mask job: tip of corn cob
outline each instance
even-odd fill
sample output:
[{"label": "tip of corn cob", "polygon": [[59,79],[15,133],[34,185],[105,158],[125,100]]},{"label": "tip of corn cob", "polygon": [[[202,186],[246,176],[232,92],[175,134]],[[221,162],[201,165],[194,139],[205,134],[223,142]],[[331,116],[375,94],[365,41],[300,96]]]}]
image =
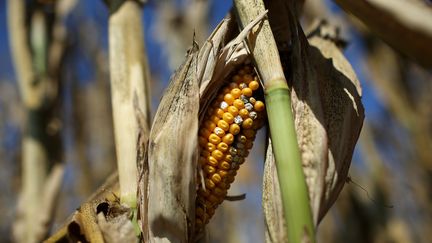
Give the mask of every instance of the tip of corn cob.
[{"label": "tip of corn cob", "polygon": [[214,214],[216,209],[223,201],[232,182],[241,164],[243,164],[253,144],[257,130],[263,126],[265,121],[265,103],[261,101],[262,93],[259,82],[251,66],[246,65],[236,71],[231,76],[228,84],[221,88],[218,94],[209,107],[199,130],[199,144],[200,150],[199,167],[202,169],[203,179],[199,178],[197,191],[196,208],[195,231],[200,232],[209,221]]}]

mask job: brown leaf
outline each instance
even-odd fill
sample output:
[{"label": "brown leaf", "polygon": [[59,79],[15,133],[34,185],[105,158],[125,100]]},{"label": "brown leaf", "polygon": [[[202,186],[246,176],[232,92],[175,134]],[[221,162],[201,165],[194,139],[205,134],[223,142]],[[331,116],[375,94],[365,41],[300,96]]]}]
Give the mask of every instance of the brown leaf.
[{"label": "brown leaf", "polygon": [[368,29],[381,38],[391,46],[416,61],[420,64],[426,67],[432,67],[432,48],[429,47],[432,40],[432,9],[426,2],[418,0],[413,0],[409,1],[403,0],[395,0],[391,1],[381,0],[369,0],[365,1],[349,0],[335,0],[343,9],[352,14],[362,22]]},{"label": "brown leaf", "polygon": [[[293,51],[290,59],[292,74],[292,90],[291,98],[295,121],[296,132],[301,154],[303,169],[308,187],[311,206],[315,225],[317,225],[336,199],[346,180],[354,148],[363,123],[364,111],[361,101],[361,90],[360,85],[351,66],[334,43],[319,36],[312,36],[308,41],[298,24],[295,28],[297,35],[292,37]],[[263,201],[267,228],[267,239],[271,242],[280,242],[286,239],[283,224],[283,211],[278,188],[276,168],[272,154],[268,154],[265,168]]]}]

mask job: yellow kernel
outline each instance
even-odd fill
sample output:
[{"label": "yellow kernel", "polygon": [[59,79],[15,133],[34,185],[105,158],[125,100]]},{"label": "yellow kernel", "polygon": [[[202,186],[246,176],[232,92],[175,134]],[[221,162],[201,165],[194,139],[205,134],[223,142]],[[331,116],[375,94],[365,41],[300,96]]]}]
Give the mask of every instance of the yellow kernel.
[{"label": "yellow kernel", "polygon": [[213,157],[219,161],[223,159],[224,157],[224,156],[223,152],[220,151],[216,149],[217,150],[212,151],[211,156],[212,154],[212,158]]},{"label": "yellow kernel", "polygon": [[225,131],[221,128],[220,127],[216,127],[213,131],[213,133],[220,137],[223,137],[225,135]]},{"label": "yellow kernel", "polygon": [[223,152],[226,152],[227,151],[229,147],[226,143],[222,142],[217,145],[217,149]]},{"label": "yellow kernel", "polygon": [[211,180],[216,184],[220,183],[222,179],[220,175],[216,173],[211,176]]},{"label": "yellow kernel", "polygon": [[216,145],[215,145],[211,143],[207,143],[207,150],[211,152],[215,150],[216,149]]},{"label": "yellow kernel", "polygon": [[242,92],[239,88],[235,88],[231,90],[231,92],[232,96],[236,99],[239,98],[242,93]]},{"label": "yellow kernel", "polygon": [[237,107],[233,106],[229,106],[227,109],[227,111],[233,115],[233,116],[237,116],[239,111]]},{"label": "yellow kernel", "polygon": [[232,155],[229,154],[225,155],[225,156],[224,160],[228,162],[232,162]]},{"label": "yellow kernel", "polygon": [[224,100],[228,105],[234,104],[233,103],[235,99],[231,93],[227,93],[226,95],[225,93]]},{"label": "yellow kernel", "polygon": [[216,172],[216,168],[210,165],[205,165],[204,167],[204,171],[208,174],[212,174]]},{"label": "yellow kernel", "polygon": [[247,84],[249,84],[253,79],[253,77],[249,74],[245,74],[243,77],[243,81]]},{"label": "yellow kernel", "polygon": [[231,164],[226,161],[223,161],[219,163],[218,168],[225,170],[229,170],[231,166],[229,165]]},{"label": "yellow kernel", "polygon": [[243,89],[242,90],[242,94],[248,97],[252,96],[253,92],[251,88],[245,88]]},{"label": "yellow kernel", "polygon": [[231,113],[227,112],[225,114],[224,112],[223,119],[223,120],[227,122],[228,124],[232,124],[234,120],[234,117]]},{"label": "yellow kernel", "polygon": [[237,135],[240,131],[240,126],[237,124],[234,123],[230,125],[229,132],[234,135]]},{"label": "yellow kernel", "polygon": [[230,125],[224,120],[220,120],[217,124],[217,126],[224,130],[224,131],[228,131],[230,127]]},{"label": "yellow kernel", "polygon": [[[211,180],[207,178],[206,180],[205,178],[205,184],[207,189],[213,189],[215,187],[215,183]],[[229,177],[228,178],[229,180]]]},{"label": "yellow kernel", "polygon": [[219,108],[217,108],[216,111],[216,116],[221,119],[223,115],[225,112],[223,109]]},{"label": "yellow kernel", "polygon": [[256,103],[254,105],[254,109],[259,112],[264,110],[265,108],[265,106],[263,102],[261,101],[256,101]]},{"label": "yellow kernel", "polygon": [[217,173],[223,178],[225,178],[228,174],[229,173],[225,170],[223,170],[219,169],[218,171],[217,169]]},{"label": "yellow kernel", "polygon": [[256,81],[254,80],[250,82],[248,86],[249,86],[250,89],[254,91],[258,89],[259,87],[259,83]]},{"label": "yellow kernel", "polygon": [[207,164],[208,164],[214,167],[218,166],[218,160],[212,156],[209,156],[207,160]]},{"label": "yellow kernel", "polygon": [[250,118],[248,118],[244,120],[242,124],[242,126],[245,130],[246,129],[252,128],[253,122],[254,121]]},{"label": "yellow kernel", "polygon": [[243,118],[245,118],[249,117],[249,113],[247,109],[242,109],[239,111],[239,115]]},{"label": "yellow kernel", "polygon": [[211,121],[216,124],[217,124],[220,119],[215,115],[213,115],[210,117],[210,121]]},{"label": "yellow kernel", "polygon": [[240,109],[244,108],[244,102],[239,99],[235,99],[237,100],[234,100],[232,104],[237,108]]},{"label": "yellow kernel", "polygon": [[234,139],[234,136],[233,135],[229,133],[230,134],[226,134],[222,139],[223,142],[229,145],[233,143]]},{"label": "yellow kernel", "polygon": [[215,134],[212,133],[209,137],[208,139],[209,141],[210,142],[216,145],[219,143],[220,143],[221,139],[220,137]]}]

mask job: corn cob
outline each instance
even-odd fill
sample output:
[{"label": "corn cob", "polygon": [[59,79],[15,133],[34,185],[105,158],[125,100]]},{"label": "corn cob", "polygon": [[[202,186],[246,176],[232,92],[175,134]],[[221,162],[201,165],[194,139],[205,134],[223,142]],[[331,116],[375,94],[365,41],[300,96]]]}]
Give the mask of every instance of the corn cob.
[{"label": "corn cob", "polygon": [[196,232],[200,232],[214,214],[215,210],[224,200],[231,183],[232,183],[239,167],[244,161],[252,147],[256,132],[264,124],[265,110],[264,103],[257,98],[260,86],[254,73],[252,68],[246,65],[233,75],[230,82],[222,88],[220,92],[210,106],[199,129],[199,138],[200,154],[199,163],[203,172],[204,180],[199,179],[196,204]]}]

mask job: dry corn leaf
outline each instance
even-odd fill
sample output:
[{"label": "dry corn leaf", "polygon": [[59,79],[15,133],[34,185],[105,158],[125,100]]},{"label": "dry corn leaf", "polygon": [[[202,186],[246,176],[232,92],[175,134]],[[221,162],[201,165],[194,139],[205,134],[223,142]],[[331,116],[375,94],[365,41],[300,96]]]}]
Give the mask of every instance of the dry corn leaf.
[{"label": "dry corn leaf", "polygon": [[368,0],[364,1],[350,0],[335,0],[344,10],[352,14],[362,22],[368,29],[381,38],[391,46],[405,55],[413,59],[423,66],[428,68],[432,67],[432,48],[429,47],[432,40],[432,9],[427,1],[419,0],[395,0],[391,1],[381,0]]},{"label": "dry corn leaf", "polygon": [[[317,225],[336,199],[346,180],[354,148],[361,129],[364,117],[364,111],[361,101],[361,90],[360,85],[351,66],[334,43],[318,36],[313,36],[307,41],[299,25],[290,28],[297,34],[292,36],[293,51],[291,56],[292,84],[291,97],[297,137],[301,155],[303,168],[309,190],[310,202],[315,225]],[[264,179],[263,203],[267,227],[266,238],[269,242],[283,242],[287,237],[284,228],[283,213],[276,170],[272,154],[267,154]]]}]

